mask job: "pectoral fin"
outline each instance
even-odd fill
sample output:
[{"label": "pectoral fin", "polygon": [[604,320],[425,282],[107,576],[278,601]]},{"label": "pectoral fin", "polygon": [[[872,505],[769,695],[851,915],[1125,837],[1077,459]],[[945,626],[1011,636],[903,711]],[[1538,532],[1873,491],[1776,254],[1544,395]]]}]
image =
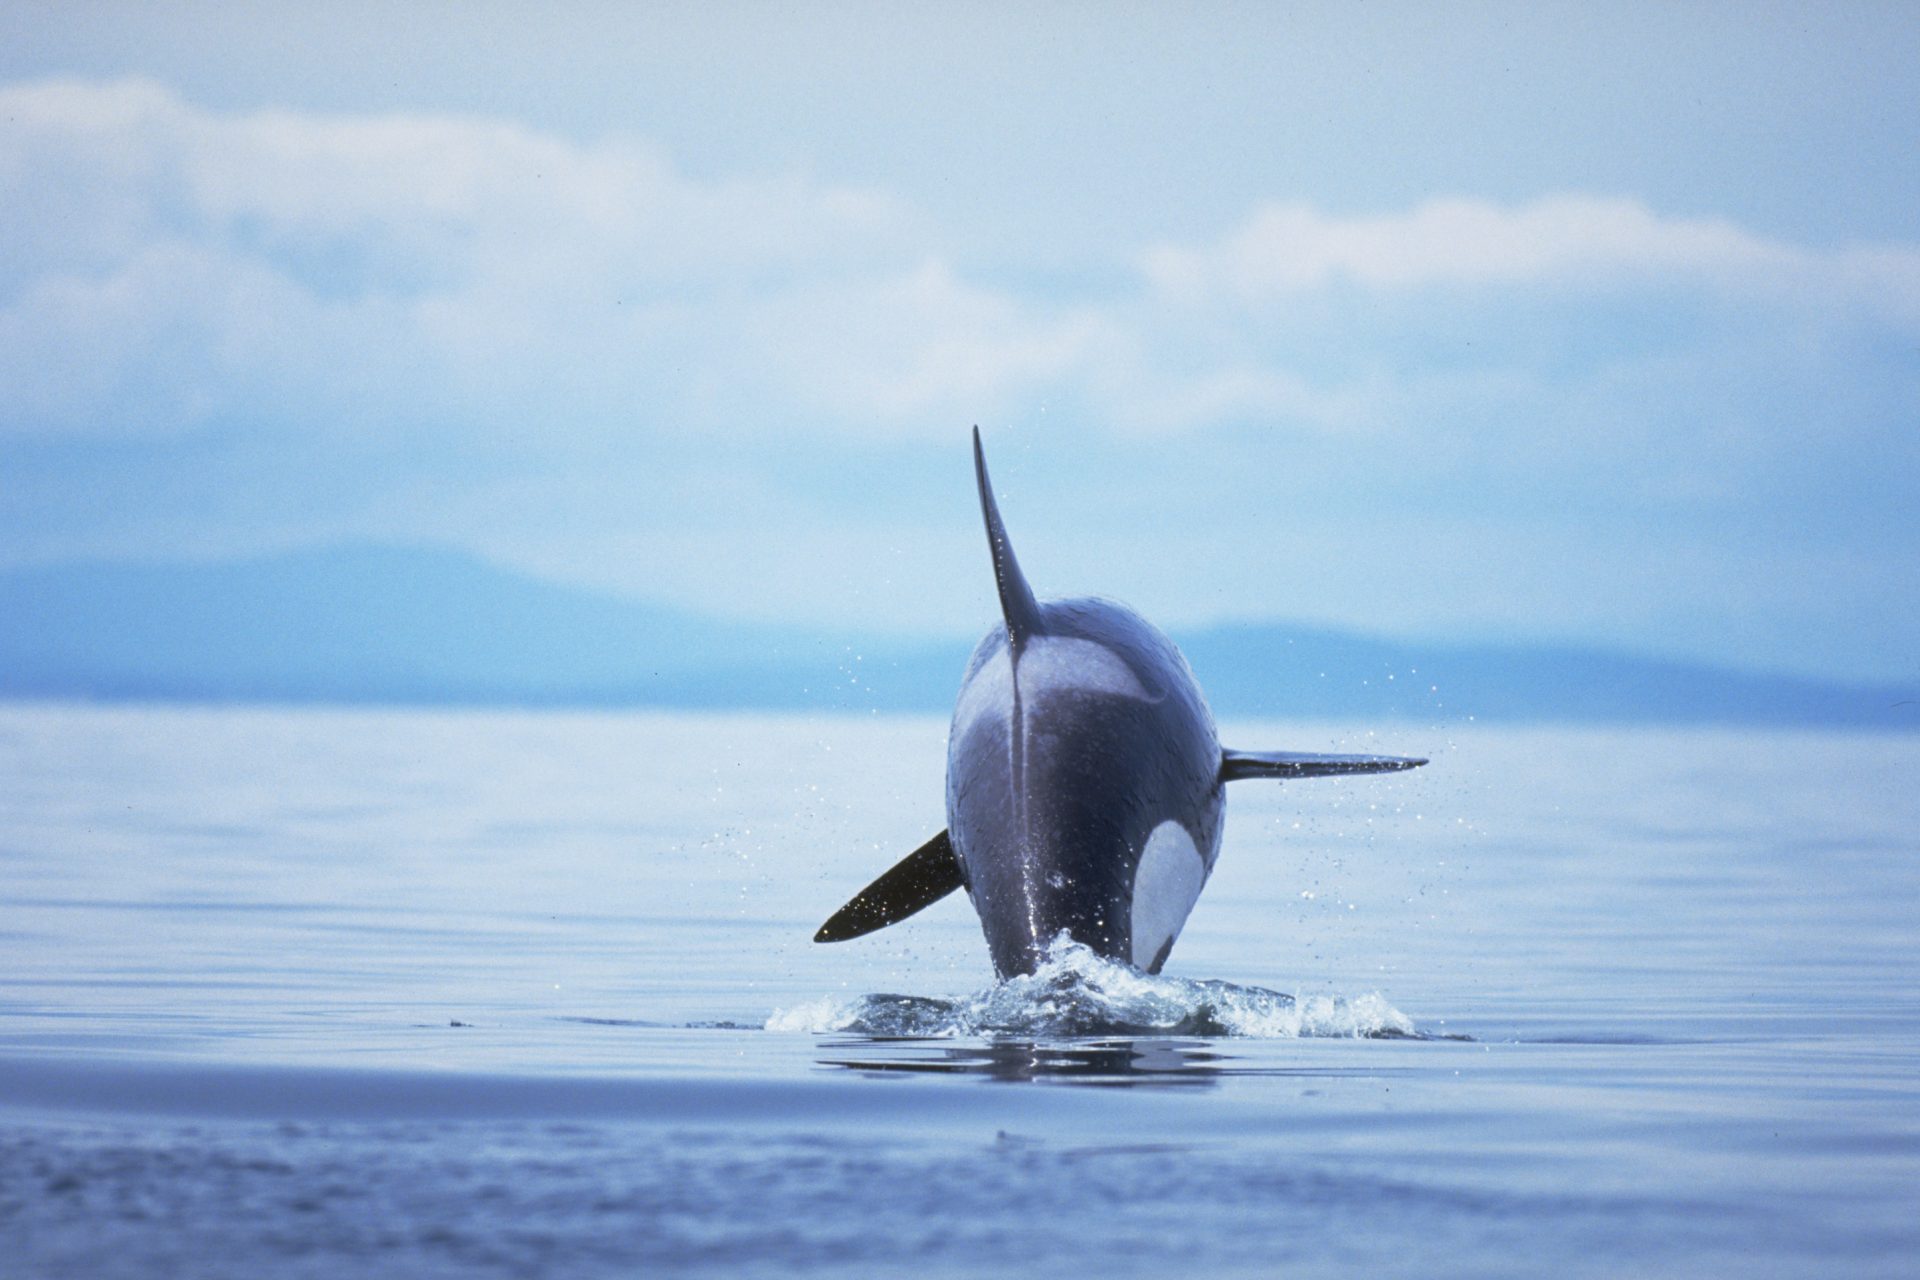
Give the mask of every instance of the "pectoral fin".
[{"label": "pectoral fin", "polygon": [[905,919],[962,887],[961,870],[947,831],[943,830],[863,889],[822,925],[814,937],[816,943],[837,942],[859,937]]},{"label": "pectoral fin", "polygon": [[1425,758],[1280,752],[1246,752],[1227,750],[1223,753],[1221,779],[1228,782],[1251,778],[1299,778],[1387,772],[1409,769],[1429,763]]}]

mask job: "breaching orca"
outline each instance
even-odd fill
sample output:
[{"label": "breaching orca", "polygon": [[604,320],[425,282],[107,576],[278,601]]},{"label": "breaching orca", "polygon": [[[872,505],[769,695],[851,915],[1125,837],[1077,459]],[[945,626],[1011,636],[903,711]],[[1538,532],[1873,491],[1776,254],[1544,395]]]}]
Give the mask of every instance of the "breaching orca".
[{"label": "breaching orca", "polygon": [[869,885],[820,927],[815,942],[843,941],[898,922],[962,887],[967,890],[981,921],[995,969],[1001,977],[1033,972],[1061,931],[1104,956],[1159,972],[1218,857],[1226,782],[1249,778],[1296,778],[1402,770],[1426,763],[1422,758],[1222,750],[1211,715],[1187,662],[1168,638],[1127,606],[1097,597],[1039,602],[1021,572],[997,508],[976,427],[973,436],[975,474],[1004,618],[975,647],[958,698],[949,738],[946,803],[948,827]]}]

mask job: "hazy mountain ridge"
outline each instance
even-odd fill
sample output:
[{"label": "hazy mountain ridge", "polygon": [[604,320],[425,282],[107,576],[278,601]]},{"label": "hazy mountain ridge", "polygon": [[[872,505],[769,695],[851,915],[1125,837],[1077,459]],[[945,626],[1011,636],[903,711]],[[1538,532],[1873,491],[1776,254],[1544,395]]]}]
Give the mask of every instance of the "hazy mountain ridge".
[{"label": "hazy mountain ridge", "polygon": [[[450,551],[351,547],[219,564],[78,564],[0,572],[0,696],[93,699],[886,710],[946,710],[974,638],[911,642],[724,621],[553,584]],[[1242,623],[1175,634],[1219,715],[1729,723],[1920,729],[1920,691],[1731,670],[1590,648],[1396,641],[1279,623]]]}]

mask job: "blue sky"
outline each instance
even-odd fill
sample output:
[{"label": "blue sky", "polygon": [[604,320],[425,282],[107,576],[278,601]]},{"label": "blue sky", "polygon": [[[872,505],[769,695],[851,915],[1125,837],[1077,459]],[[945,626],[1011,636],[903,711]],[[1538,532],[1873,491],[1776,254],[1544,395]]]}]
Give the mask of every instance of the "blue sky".
[{"label": "blue sky", "polygon": [[1234,618],[1291,618],[1404,635],[1570,638],[1819,674],[1913,679],[1920,572],[1920,18],[1910,6],[1074,6],[932,9],[470,5],[158,6],[19,3],[0,17],[0,560],[219,558],[356,541],[453,546],[550,577],[720,614],[896,633],[970,632],[993,615],[967,460],[966,428],[981,423],[1022,560],[1043,593],[1112,593],[1176,627]]}]

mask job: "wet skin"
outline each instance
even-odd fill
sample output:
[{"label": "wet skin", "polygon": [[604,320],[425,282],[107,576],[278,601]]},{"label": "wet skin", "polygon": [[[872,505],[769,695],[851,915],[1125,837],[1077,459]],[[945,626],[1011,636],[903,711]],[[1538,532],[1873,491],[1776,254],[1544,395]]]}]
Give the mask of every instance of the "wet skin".
[{"label": "wet skin", "polygon": [[999,624],[981,641],[968,665],[949,740],[947,818],[964,883],[980,918],[997,973],[1030,973],[1062,930],[1101,953],[1157,972],[1174,938],[1134,938],[1135,874],[1151,835],[1165,823],[1176,822],[1192,846],[1194,893],[1210,872],[1218,853],[1224,804],[1220,747],[1209,710],[1183,658],[1167,638],[1123,604],[1087,598],[1040,605],[1041,631],[1025,641],[1017,663],[1010,663],[1007,627]]}]

